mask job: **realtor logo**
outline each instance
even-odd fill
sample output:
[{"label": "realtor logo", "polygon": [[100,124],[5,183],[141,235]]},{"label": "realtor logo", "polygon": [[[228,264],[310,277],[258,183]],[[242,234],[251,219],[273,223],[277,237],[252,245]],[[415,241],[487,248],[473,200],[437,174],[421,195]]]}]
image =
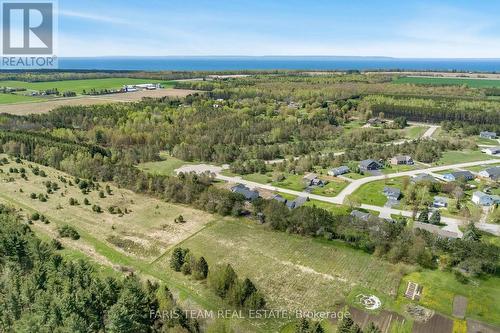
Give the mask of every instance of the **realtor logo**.
[{"label": "realtor logo", "polygon": [[54,34],[55,36],[56,19],[54,12],[55,3],[52,1],[41,1],[33,0],[29,2],[15,1],[6,1],[2,2],[2,12],[1,16],[2,20],[2,68],[55,68],[57,60],[54,54],[55,45]]}]

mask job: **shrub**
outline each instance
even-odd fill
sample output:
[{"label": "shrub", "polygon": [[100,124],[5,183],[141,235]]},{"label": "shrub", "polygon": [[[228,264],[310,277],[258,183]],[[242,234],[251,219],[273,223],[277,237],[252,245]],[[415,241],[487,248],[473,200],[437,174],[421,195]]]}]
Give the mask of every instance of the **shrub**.
[{"label": "shrub", "polygon": [[68,237],[74,240],[78,240],[80,237],[80,236],[76,230],[72,227],[68,225],[64,225],[58,229],[59,235],[61,237]]}]

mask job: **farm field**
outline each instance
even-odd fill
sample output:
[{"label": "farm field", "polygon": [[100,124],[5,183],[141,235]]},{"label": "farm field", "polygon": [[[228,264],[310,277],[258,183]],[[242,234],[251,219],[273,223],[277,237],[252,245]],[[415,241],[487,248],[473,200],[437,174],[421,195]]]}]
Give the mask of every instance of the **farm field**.
[{"label": "farm field", "polygon": [[[61,92],[68,91],[73,91],[78,94],[82,94],[84,90],[89,91],[92,89],[98,90],[111,89],[119,89],[124,85],[147,83],[160,83],[165,87],[173,87],[174,83],[171,81],[162,81],[145,79],[125,78],[106,78],[102,79],[93,79],[71,80],[58,81],[38,82],[12,81],[0,81],[0,87],[23,88],[30,90],[39,91],[51,89],[57,89]],[[23,92],[19,92],[19,94],[23,94]]]},{"label": "farm field", "polygon": [[44,101],[47,99],[36,97],[26,96],[22,95],[7,93],[0,93],[0,104],[9,104],[18,103],[39,102]]},{"label": "farm field", "polygon": [[[329,310],[333,308],[344,299],[353,287],[358,286],[371,289],[381,294],[395,296],[401,276],[396,266],[350,248],[340,243],[325,241],[270,231],[265,227],[248,220],[240,219],[238,220],[223,220],[213,223],[202,231],[182,243],[182,247],[189,248],[197,256],[203,255],[210,265],[231,263],[238,275],[249,277],[266,295],[269,308]],[[168,255],[159,264],[168,269]],[[186,279],[182,274],[178,273],[178,279]]]},{"label": "farm field", "polygon": [[405,84],[428,85],[466,85],[472,88],[481,88],[500,87],[500,80],[492,79],[482,79],[460,78],[447,78],[425,77],[412,77],[409,76],[405,77],[401,77],[394,80],[393,83],[398,84]]},{"label": "farm field", "polygon": [[177,89],[168,88],[166,89],[148,90],[115,94],[94,96],[82,96],[67,98],[58,98],[44,99],[40,100],[37,98],[35,103],[35,97],[23,96],[19,97],[28,98],[34,102],[32,103],[28,102],[5,104],[0,103],[0,113],[6,113],[16,115],[26,115],[31,114],[46,113],[58,107],[67,106],[73,106],[82,105],[82,106],[114,103],[119,102],[131,102],[138,101],[146,97],[154,98],[167,97],[184,97],[195,92],[191,90]]}]

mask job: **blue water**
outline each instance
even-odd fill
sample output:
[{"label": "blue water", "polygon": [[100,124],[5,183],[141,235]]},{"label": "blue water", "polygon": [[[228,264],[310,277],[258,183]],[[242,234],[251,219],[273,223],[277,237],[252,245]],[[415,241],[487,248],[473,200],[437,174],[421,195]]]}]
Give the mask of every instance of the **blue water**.
[{"label": "blue water", "polygon": [[387,70],[391,69],[414,70],[444,70],[469,71],[500,72],[500,59],[410,59],[374,57],[285,57],[265,56],[267,57],[107,57],[85,58],[59,58],[59,69],[102,70],[138,70],[153,71],[164,70],[187,71],[211,71],[234,70],[268,70],[279,69],[302,70],[367,70],[380,69]]}]

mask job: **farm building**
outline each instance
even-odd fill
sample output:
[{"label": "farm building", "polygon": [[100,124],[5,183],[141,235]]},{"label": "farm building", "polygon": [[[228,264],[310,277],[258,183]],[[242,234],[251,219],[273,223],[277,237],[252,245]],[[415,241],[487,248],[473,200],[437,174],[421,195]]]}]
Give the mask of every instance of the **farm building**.
[{"label": "farm building", "polygon": [[497,138],[496,137],[496,132],[485,131],[481,131],[479,136],[482,138],[493,139]]},{"label": "farm building", "polygon": [[488,155],[496,155],[500,154],[500,147],[489,147],[482,150],[482,151]]},{"label": "farm building", "polygon": [[475,191],[472,196],[472,202],[481,206],[489,206],[500,203],[500,196],[486,194],[486,193],[479,191]]},{"label": "farm building", "polygon": [[399,155],[392,157],[390,160],[390,164],[393,165],[413,165],[414,163],[413,158],[412,160],[411,156],[405,155]]},{"label": "farm building", "polygon": [[500,179],[500,166],[494,166],[496,167],[491,167],[486,169],[479,172],[479,174],[481,177],[488,178],[495,181]]},{"label": "farm building", "polygon": [[446,197],[436,196],[435,196],[433,200],[433,206],[436,207],[447,207],[448,203],[448,199]]},{"label": "farm building", "polygon": [[230,188],[233,193],[237,193],[242,195],[246,198],[244,199],[251,201],[257,199],[259,196],[259,192],[255,190],[250,190],[249,188],[242,184],[238,184]]},{"label": "farm building", "polygon": [[384,187],[383,192],[383,193],[388,199],[397,200],[398,200],[401,195],[401,190],[397,188],[391,187]]},{"label": "farm building", "polygon": [[449,173],[443,175],[443,178],[447,181],[456,181],[460,179],[464,179],[467,181],[474,179],[474,175],[469,171],[458,171]]},{"label": "farm building", "polygon": [[341,167],[333,168],[328,171],[328,175],[332,176],[336,176],[344,174],[349,172],[351,170],[346,166],[339,166]]},{"label": "farm building", "polygon": [[373,170],[378,170],[382,168],[382,165],[378,162],[372,159],[368,159],[360,162],[359,167],[360,169],[364,171]]}]

